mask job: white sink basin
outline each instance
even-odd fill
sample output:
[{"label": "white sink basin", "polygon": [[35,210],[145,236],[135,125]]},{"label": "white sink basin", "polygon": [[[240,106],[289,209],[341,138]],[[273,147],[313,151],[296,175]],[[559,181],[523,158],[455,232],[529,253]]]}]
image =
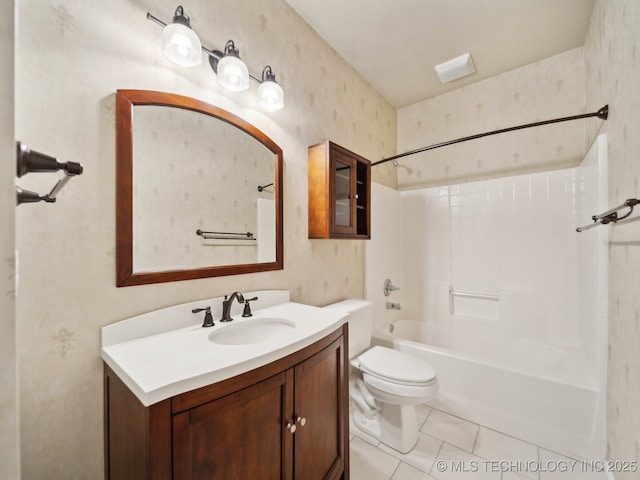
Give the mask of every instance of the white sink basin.
[{"label": "white sink basin", "polygon": [[331,333],[346,322],[346,314],[340,310],[327,309],[289,301],[289,291],[274,291],[245,292],[245,297],[259,296],[259,300],[252,304],[254,317],[240,318],[241,308],[236,305],[235,318],[231,323],[216,322],[213,328],[201,328],[202,316],[194,316],[192,309],[215,304],[214,319],[221,313],[222,297],[176,305],[111,324],[102,328],[102,357],[146,407],[171,397],[218,382],[260,367],[294,353]]},{"label": "white sink basin", "polygon": [[223,327],[213,331],[209,336],[209,341],[217,344],[230,345],[244,345],[260,343],[273,339],[277,336],[292,332],[296,325],[293,321],[281,318],[266,318],[262,317],[243,321]]}]

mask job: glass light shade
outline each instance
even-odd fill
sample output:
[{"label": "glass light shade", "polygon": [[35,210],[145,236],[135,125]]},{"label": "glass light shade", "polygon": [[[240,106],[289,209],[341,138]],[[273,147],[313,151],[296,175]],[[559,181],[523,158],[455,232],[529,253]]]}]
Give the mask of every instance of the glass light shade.
[{"label": "glass light shade", "polygon": [[236,92],[246,90],[249,86],[249,77],[248,68],[241,59],[233,55],[226,55],[218,62],[217,69],[217,81],[219,85],[228,90]]},{"label": "glass light shade", "polygon": [[188,26],[178,23],[173,23],[166,26],[163,31],[162,38],[162,46],[164,55],[171,61],[179,65],[187,67],[194,67],[202,64],[202,48],[200,40],[194,31]]},{"label": "glass light shade", "polygon": [[261,82],[257,89],[258,105],[267,110],[272,111],[281,110],[284,106],[284,97],[283,90],[279,84],[271,80],[266,80]]}]

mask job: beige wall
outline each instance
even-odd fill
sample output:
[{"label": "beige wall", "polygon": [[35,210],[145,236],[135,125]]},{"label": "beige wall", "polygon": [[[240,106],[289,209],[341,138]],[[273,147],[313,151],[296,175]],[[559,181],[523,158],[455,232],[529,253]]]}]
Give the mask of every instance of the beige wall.
[{"label": "beige wall", "polygon": [[[401,109],[398,113],[398,152],[403,152],[464,137],[535,122],[584,113],[584,62],[582,48],[577,48]],[[520,173],[539,171],[575,166],[584,158],[584,121],[580,120],[506,133],[457,144],[402,158],[398,170],[398,186],[403,189],[459,183]]]},{"label": "beige wall", "polygon": [[0,478],[10,480],[19,478],[19,460],[17,398],[17,375],[15,321],[15,261],[14,257],[15,245],[15,196],[14,179],[16,174],[14,132],[14,10],[13,1],[1,0],[0,5],[4,14],[0,16],[0,57],[3,63],[0,69],[0,154],[0,427]]},{"label": "beige wall", "polygon": [[[591,23],[585,46],[586,70],[586,99],[588,108],[597,108],[604,103],[610,103],[610,116],[599,132],[592,128],[588,130],[587,143],[599,133],[607,133],[609,148],[609,204],[613,207],[621,204],[626,198],[640,198],[640,58],[638,28],[640,24],[640,3],[635,0],[597,0],[592,14]],[[636,213],[634,219],[611,227],[609,250],[609,314],[608,423],[608,458],[618,460],[640,460],[640,348],[640,299],[638,292],[640,285],[640,223]],[[637,478],[638,473],[615,473],[616,480]]]},{"label": "beige wall", "polygon": [[[234,95],[222,92],[207,64],[194,69],[182,69],[166,62],[160,51],[161,28],[145,18],[147,9],[167,22],[178,4],[172,1],[86,0],[20,0],[16,100],[16,136],[36,150],[84,164],[86,173],[68,183],[55,204],[23,205],[17,212],[17,245],[20,252],[20,290],[17,300],[21,401],[22,462],[24,479],[96,479],[102,476],[103,450],[100,327],[131,316],[173,304],[214,297],[235,291],[280,288],[292,290],[292,300],[319,305],[350,296],[363,296],[363,241],[307,240],[307,147],[328,138],[373,160],[396,153],[396,111],[375,92],[281,0],[192,0],[185,8],[205,46],[220,48],[232,37],[254,76],[269,62],[286,92],[286,109],[267,115],[254,106],[255,82],[249,92]],[[115,288],[115,186],[114,93],[119,88],[157,89],[192,96],[226,109],[256,125],[282,147],[284,154],[285,271],[124,288]],[[58,177],[54,173],[27,176],[20,184],[46,193]],[[376,179],[393,184],[393,168],[375,172]]]},{"label": "beige wall", "polygon": [[[240,290],[289,288],[295,301],[321,305],[347,296],[363,294],[363,242],[307,240],[307,146],[328,138],[375,161],[396,152],[396,112],[280,0],[194,0],[186,9],[205,45],[219,48],[232,37],[254,75],[269,62],[285,90],[287,106],[282,112],[266,115],[253,106],[255,83],[250,92],[232,96],[221,91],[207,65],[185,71],[166,62],[159,50],[160,28],[145,19],[146,10],[167,21],[177,5],[169,1],[21,0],[19,6],[15,137],[38,150],[85,165],[85,173],[65,187],[56,204],[22,205],[16,212],[16,242],[20,255],[20,289],[16,303],[20,368],[23,479],[99,479],[102,473],[102,395],[99,328],[105,324],[161,307]],[[117,289],[115,285],[114,92],[119,88],[159,89],[192,96],[222,107],[257,125],[283,147],[285,164],[285,271]],[[597,0],[586,46],[523,68],[534,70],[521,77],[528,85],[544,83],[549,70],[554,78],[548,91],[502,90],[500,77],[467,92],[468,99],[446,112],[435,99],[400,111],[400,131],[412,135],[397,141],[402,150],[520,123],[612,106],[608,122],[586,121],[587,141],[581,141],[584,125],[561,136],[567,144],[554,143],[554,166],[573,164],[600,131],[610,134],[610,204],[640,195],[640,134],[637,114],[640,103],[637,27],[640,23],[640,5],[634,0]],[[638,459],[640,353],[640,305],[637,294],[640,268],[640,222],[612,227],[610,279],[609,459]],[[12,117],[4,102],[0,118],[0,147],[4,152],[0,177],[2,226],[0,234],[0,315],[13,319],[13,257],[13,184],[14,169]],[[453,165],[442,159],[437,168],[424,174],[441,182],[499,175],[502,169],[536,170],[548,167],[506,145],[509,154],[500,161],[479,156],[486,148],[481,145],[465,153],[470,163]],[[11,359],[12,320],[2,324],[2,438],[0,443],[3,460],[13,455],[11,420],[14,416]],[[18,181],[23,187],[48,192],[58,176],[40,173]],[[373,180],[395,186],[393,167],[375,167]],[[11,98],[11,69],[3,68],[0,83],[3,98]],[[11,39],[1,36],[2,59],[12,58]],[[557,111],[554,102],[538,102],[539,96],[554,95],[564,88]],[[1,478],[13,478],[16,465],[2,461]],[[12,18],[2,17],[1,33],[13,35]],[[586,68],[575,58],[585,54]],[[450,116],[464,114],[471,122]]]}]

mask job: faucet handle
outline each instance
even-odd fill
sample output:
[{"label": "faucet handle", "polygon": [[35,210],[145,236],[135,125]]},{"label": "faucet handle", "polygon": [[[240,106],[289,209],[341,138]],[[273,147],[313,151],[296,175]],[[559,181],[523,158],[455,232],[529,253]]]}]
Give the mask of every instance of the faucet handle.
[{"label": "faucet handle", "polygon": [[393,285],[390,279],[386,279],[383,286],[383,291],[385,296],[388,296],[394,291],[400,290],[400,288]]},{"label": "faucet handle", "polygon": [[252,315],[250,304],[249,302],[253,301],[258,300],[258,296],[252,298],[244,300],[244,308],[243,312],[242,317],[251,317]]},{"label": "faucet handle", "polygon": [[214,326],[214,323],[213,318],[211,312],[211,308],[212,307],[209,306],[202,308],[197,308],[192,310],[192,313],[198,313],[204,311],[205,311],[205,315],[204,320],[202,327],[209,327]]}]

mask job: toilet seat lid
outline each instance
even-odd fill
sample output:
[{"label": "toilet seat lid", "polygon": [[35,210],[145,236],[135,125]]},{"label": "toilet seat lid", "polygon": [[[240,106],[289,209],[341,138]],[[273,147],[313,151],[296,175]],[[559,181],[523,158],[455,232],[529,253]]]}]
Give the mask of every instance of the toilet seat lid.
[{"label": "toilet seat lid", "polygon": [[432,366],[421,359],[408,354],[404,352],[386,347],[379,346],[375,346],[370,349],[358,357],[360,368],[364,371],[380,378],[398,381],[399,382],[413,384],[424,384],[432,381],[435,377],[436,373]]}]

